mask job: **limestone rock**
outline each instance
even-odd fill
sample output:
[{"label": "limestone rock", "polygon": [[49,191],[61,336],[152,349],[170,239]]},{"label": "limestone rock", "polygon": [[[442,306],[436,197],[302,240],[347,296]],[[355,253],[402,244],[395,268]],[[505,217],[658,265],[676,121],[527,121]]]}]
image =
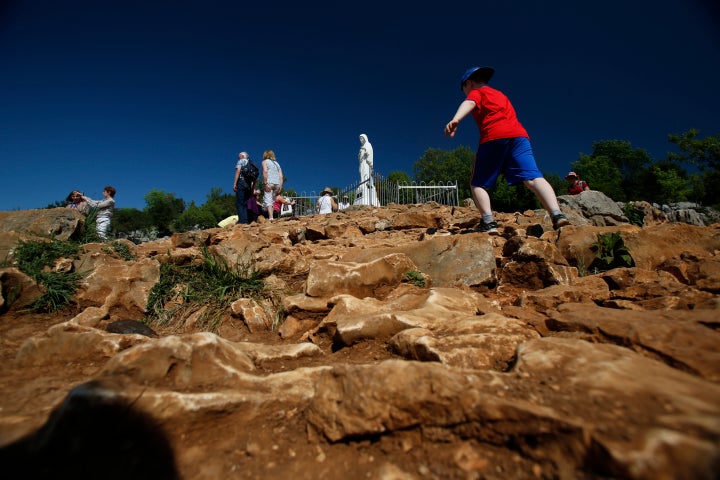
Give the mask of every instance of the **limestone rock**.
[{"label": "limestone rock", "polygon": [[[665,221],[659,216],[641,228],[623,221],[614,205],[597,193],[584,192],[562,207],[573,224],[555,232],[545,211],[498,212],[499,236],[472,232],[480,217],[473,207],[447,207],[436,204],[354,208],[341,212],[186,233],[129,247],[133,260],[122,260],[109,244],[84,244],[77,260],[57,262],[56,267],[87,273],[70,307],[52,314],[31,314],[17,308],[41,293],[34,281],[11,266],[13,246],[21,239],[43,239],[39,233],[0,229],[7,266],[0,270],[4,310],[0,310],[0,354],[9,361],[0,372],[0,460],[26,454],[28,446],[46,455],[39,443],[60,419],[73,418],[72,439],[100,438],[96,426],[83,416],[47,418],[55,406],[78,405],[75,400],[104,399],[146,413],[168,436],[182,478],[531,478],[716,479],[720,460],[720,315],[720,223],[706,227]],[[213,334],[199,318],[214,305],[196,303],[183,318],[145,319],[149,293],[159,281],[161,268],[201,264],[207,254],[231,267],[252,269],[266,280],[263,298],[239,298],[217,318],[221,325]],[[619,232],[636,265],[598,273],[590,270],[598,234]],[[164,311],[187,306],[182,284],[159,284],[176,295]],[[148,321],[157,338],[122,328],[129,319]],[[50,210],[37,213],[48,226],[60,212]],[[122,438],[106,433],[103,448]]]},{"label": "limestone rock", "polygon": [[346,262],[335,262],[331,261],[319,262],[309,271],[305,290],[305,294],[312,297],[328,297],[333,294],[345,293],[360,298],[382,295],[382,290],[396,286],[403,280],[403,276],[408,272],[417,269],[410,259],[400,254],[391,254],[368,263]]},{"label": "limestone rock", "polygon": [[0,312],[4,312],[9,308],[14,305],[22,307],[26,306],[42,295],[42,292],[33,279],[28,276],[15,267],[0,269]]},{"label": "limestone rock", "polygon": [[629,221],[617,204],[603,193],[597,190],[589,190],[576,195],[563,195],[558,197],[558,203],[562,206],[567,206],[570,210],[581,212],[583,216],[591,221],[594,226],[614,226],[623,224]]}]

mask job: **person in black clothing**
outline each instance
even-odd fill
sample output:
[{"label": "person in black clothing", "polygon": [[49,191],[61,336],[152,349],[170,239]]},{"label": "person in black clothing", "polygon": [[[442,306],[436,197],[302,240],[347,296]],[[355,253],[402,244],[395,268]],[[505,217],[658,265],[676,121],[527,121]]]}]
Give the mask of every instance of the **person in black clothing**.
[{"label": "person in black clothing", "polygon": [[248,153],[243,151],[238,154],[238,160],[236,164],[233,188],[236,194],[236,208],[238,216],[238,224],[248,224],[249,222],[247,204],[248,198],[253,194],[255,187],[255,181],[248,183],[241,173],[242,167],[244,166],[250,161]]}]

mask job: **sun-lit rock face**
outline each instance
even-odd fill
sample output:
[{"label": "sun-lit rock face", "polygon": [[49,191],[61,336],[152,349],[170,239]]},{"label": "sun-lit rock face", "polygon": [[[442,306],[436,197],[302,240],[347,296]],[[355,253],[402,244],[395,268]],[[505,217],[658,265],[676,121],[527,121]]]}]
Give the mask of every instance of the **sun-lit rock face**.
[{"label": "sun-lit rock face", "polygon": [[[77,260],[56,263],[58,271],[86,271],[71,310],[58,319],[19,311],[43,291],[9,262],[1,270],[0,352],[6,360],[0,379],[8,387],[0,400],[0,447],[0,460],[27,464],[51,457],[46,447],[106,431],[102,443],[110,451],[126,441],[113,435],[118,413],[104,410],[109,402],[149,415],[165,435],[182,478],[232,478],[242,471],[250,478],[716,478],[720,457],[720,225],[701,226],[669,222],[656,215],[644,228],[627,224],[616,209],[585,195],[583,208],[565,211],[574,224],[554,232],[544,212],[498,213],[499,236],[474,232],[480,214],[470,207],[447,207],[434,204],[353,209],[337,213],[178,234],[169,239],[128,246],[133,259],[121,259],[103,244],[86,244]],[[270,298],[233,298],[211,333],[202,320],[208,305],[197,305],[182,322],[151,325],[153,335],[119,333],[109,325],[129,324],[146,316],[150,291],[160,280],[161,265],[193,265],[201,261],[204,250],[229,265],[249,265],[265,279]],[[598,236],[618,232],[634,263],[605,270],[595,264]],[[78,404],[93,420],[92,429],[77,420]],[[168,309],[183,306],[182,284]],[[35,223],[53,225],[55,211]],[[121,438],[145,435],[140,427]],[[54,407],[53,420],[37,431]],[[19,238],[17,232],[4,230],[5,238]]]}]

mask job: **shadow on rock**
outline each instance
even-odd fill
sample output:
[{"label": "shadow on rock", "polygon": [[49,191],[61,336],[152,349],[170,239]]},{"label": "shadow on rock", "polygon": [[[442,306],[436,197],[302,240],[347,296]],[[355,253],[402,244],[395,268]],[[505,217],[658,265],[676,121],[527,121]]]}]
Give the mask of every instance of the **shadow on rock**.
[{"label": "shadow on rock", "polygon": [[100,382],[89,382],[73,389],[67,396],[62,404],[50,414],[47,422],[35,432],[0,449],[0,465],[3,465],[4,478],[60,479],[69,478],[78,479],[179,479],[173,450],[163,430],[151,416],[138,410],[110,389],[106,389]]}]

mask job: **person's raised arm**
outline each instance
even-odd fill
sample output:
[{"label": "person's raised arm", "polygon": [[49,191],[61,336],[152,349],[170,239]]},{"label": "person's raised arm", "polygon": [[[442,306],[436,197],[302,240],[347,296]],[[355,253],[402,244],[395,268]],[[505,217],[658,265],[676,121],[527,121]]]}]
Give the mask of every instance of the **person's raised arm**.
[{"label": "person's raised arm", "polygon": [[448,122],[445,128],[445,135],[452,138],[455,134],[460,121],[464,119],[467,115],[471,113],[476,106],[475,102],[471,100],[464,100],[459,106],[452,120]]}]

